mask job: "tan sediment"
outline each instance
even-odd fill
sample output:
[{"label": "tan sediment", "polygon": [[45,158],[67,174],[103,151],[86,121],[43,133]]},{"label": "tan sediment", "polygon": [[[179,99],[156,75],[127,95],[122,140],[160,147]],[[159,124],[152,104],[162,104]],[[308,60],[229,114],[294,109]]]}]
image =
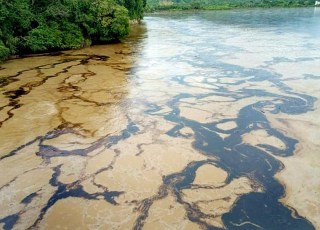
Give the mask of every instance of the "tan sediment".
[{"label": "tan sediment", "polygon": [[[293,115],[283,114],[274,114],[267,112],[273,109],[272,107],[265,107],[263,108],[272,127],[278,129],[287,136],[291,136],[299,141],[293,156],[287,157],[275,157],[284,164],[284,169],[275,176],[282,182],[285,187],[286,192],[285,197],[280,200],[285,204],[292,207],[297,210],[299,214],[312,222],[316,229],[320,229],[319,208],[320,183],[319,174],[320,163],[318,155],[319,149],[319,132],[320,128],[319,113],[320,105],[317,101],[313,110],[305,114],[297,114]],[[318,49],[306,49],[303,44],[309,39],[298,33],[290,35],[295,39],[288,38],[286,34],[276,36],[276,40],[268,31],[262,32],[260,31],[257,37],[255,33],[255,40],[252,40],[249,32],[246,37],[234,37],[227,39],[227,42],[235,45],[241,47],[243,51],[222,58],[223,62],[250,68],[260,68],[264,66],[273,73],[277,74],[283,83],[292,88],[292,92],[297,92],[316,97],[319,100],[320,96],[319,91],[319,70],[320,62]],[[261,135],[255,131],[243,136],[245,142],[253,145],[269,143],[277,147],[281,147],[280,141],[271,138],[265,133]],[[247,81],[246,85],[240,85],[228,86],[228,90],[237,90],[244,87],[248,89],[261,88],[256,84],[261,84],[261,82],[253,83]],[[276,93],[278,95],[285,95],[285,92],[265,81],[262,89],[268,92]],[[286,61],[274,61],[274,57],[284,57]],[[262,42],[268,43],[268,49],[273,51],[268,52]],[[299,58],[301,55],[308,58],[304,60]],[[253,134],[257,134],[256,138]]]},{"label": "tan sediment", "polygon": [[224,198],[226,199],[223,199],[215,201],[202,201],[197,203],[198,208],[202,211],[201,212],[207,215],[211,215],[211,217],[209,218],[202,218],[202,220],[213,226],[223,228],[225,227],[221,219],[221,217],[224,213],[228,212],[231,208],[228,198]]},{"label": "tan sediment", "polygon": [[[203,156],[199,153],[191,148],[191,143],[186,142],[178,139],[175,140],[175,145],[170,145],[170,138],[163,137],[160,141],[165,141],[169,144],[164,146],[160,144],[154,144],[143,147],[144,153],[141,155],[145,160],[149,166],[156,169],[161,175],[168,175],[172,173],[180,171],[190,162],[204,160],[208,157]],[[170,164],[167,163],[170,162]]]},{"label": "tan sediment", "polygon": [[320,164],[318,156],[318,151],[320,147],[318,141],[320,136],[319,129],[319,125],[318,112],[310,112],[308,115],[290,116],[285,115],[276,117],[268,113],[268,119],[272,125],[286,134],[286,135],[294,137],[300,141],[296,147],[295,155],[288,158],[277,158],[284,164],[285,168],[275,176],[285,185],[286,191],[285,197],[281,199],[283,203],[292,207],[297,210],[299,214],[306,217],[314,224],[316,228],[320,227],[319,215],[320,211],[320,202],[318,198],[320,194],[320,180],[318,175],[320,174]]},{"label": "tan sediment", "polygon": [[104,149],[106,150],[103,150],[96,155],[90,158],[87,162],[86,167],[86,171],[85,171],[88,175],[96,173],[99,170],[103,168],[107,168],[112,162],[115,156],[116,155],[114,151],[108,149]]},{"label": "tan sediment", "polygon": [[200,219],[210,225],[217,227],[224,228],[224,225],[221,219],[221,216],[229,211],[232,207],[234,203],[241,195],[254,191],[258,191],[257,189],[253,189],[253,182],[247,178],[243,177],[242,178],[234,179],[230,184],[226,184],[225,181],[228,175],[226,171],[212,164],[205,164],[197,169],[195,178],[193,182],[193,187],[190,189],[186,189],[182,190],[183,198],[184,201],[197,207],[201,213],[206,215]]},{"label": "tan sediment", "polygon": [[191,128],[187,127],[186,127],[182,129],[181,128],[180,132],[182,135],[191,136],[195,135],[194,134],[193,130]]},{"label": "tan sediment", "polygon": [[231,119],[235,119],[242,108],[248,105],[253,104],[261,99],[257,97],[255,98],[249,97],[251,98],[246,98],[237,100],[236,104],[234,99],[230,98],[224,101],[219,100],[204,100],[197,102],[182,102],[179,104],[180,112],[181,116],[191,120],[195,120],[204,123],[217,122],[221,120],[226,118]]},{"label": "tan sediment", "polygon": [[[301,55],[306,55],[306,52],[309,57],[318,57],[318,49],[307,49],[303,46],[309,39],[309,37],[306,38],[305,34],[297,32],[297,33],[292,32],[288,35],[287,33],[279,34],[275,36],[273,31],[268,31],[267,27],[264,32],[262,28],[257,34],[255,30],[248,31],[242,36],[236,36],[228,38],[224,41],[228,44],[233,44],[234,46],[241,47],[241,51],[235,53],[222,58],[223,62],[242,66],[248,68],[256,68],[265,65],[267,61],[273,61],[273,57],[285,57],[289,60],[293,60]],[[234,33],[240,33],[239,29],[235,29]],[[256,39],[252,40],[253,35]],[[290,63],[294,65],[297,63]]]},{"label": "tan sediment", "polygon": [[275,137],[268,134],[266,130],[262,129],[257,129],[259,130],[254,130],[249,133],[244,133],[246,134],[242,135],[242,140],[244,144],[249,144],[254,146],[258,146],[259,144],[268,145],[275,147],[279,149],[284,150],[286,146],[281,140]]},{"label": "tan sediment", "polygon": [[180,102],[192,103],[205,102],[209,103],[216,102],[230,102],[235,100],[229,97],[219,96],[214,95],[216,96],[211,96],[200,98],[202,99],[192,98],[185,98],[180,100]]},{"label": "tan sediment", "polygon": [[[39,57],[29,58],[28,64],[23,62],[25,59],[9,61],[2,66],[6,69],[1,71],[1,76],[8,74],[15,75],[10,71],[15,70],[26,71],[17,77],[18,81],[11,83],[0,90],[13,91],[17,90],[24,85],[30,92],[26,95],[21,96],[18,101],[22,106],[12,111],[14,116],[3,124],[0,133],[1,138],[0,142],[3,152],[8,152],[14,149],[14,146],[21,145],[35,136],[41,135],[56,127],[62,122],[69,121],[72,123],[80,123],[82,129],[91,131],[91,134],[104,135],[106,131],[103,128],[103,124],[113,115],[107,116],[97,116],[102,113],[108,115],[110,105],[107,103],[116,103],[126,94],[125,81],[123,71],[116,68],[129,66],[130,60],[129,56],[125,58],[123,54],[115,55],[114,52],[118,49],[127,49],[116,44],[115,47],[105,48],[103,46],[91,48],[81,52],[96,53],[101,53],[112,56],[110,63],[99,62],[89,67],[79,67],[80,60],[76,60],[87,56],[74,56],[80,51],[72,51],[61,57]],[[102,93],[106,94],[103,99],[107,106],[95,106],[95,103],[101,103],[97,99]],[[1,93],[1,101],[5,107],[10,101]],[[117,131],[127,124],[124,122],[118,122],[124,125],[111,131]],[[68,57],[72,60],[64,63],[59,63]],[[73,116],[76,114],[83,114],[88,113],[88,116],[77,116]],[[117,112],[117,118],[121,114],[112,108],[113,114]],[[91,114],[96,116],[97,121],[89,117]],[[38,68],[37,71],[33,70],[28,71],[28,68]],[[83,94],[83,98],[77,99],[81,94]],[[8,140],[14,138],[14,143]],[[68,72],[64,72],[65,68],[68,68]],[[6,130],[16,130],[10,132],[6,132]],[[59,117],[66,119],[62,121]],[[119,94],[114,93],[119,90]],[[6,117],[2,111],[2,116]],[[70,88],[71,86],[79,88]],[[71,115],[73,118],[68,119]],[[52,65],[54,63],[60,64]],[[44,67],[38,67],[44,65]]]},{"label": "tan sediment", "polygon": [[[38,142],[35,142],[35,143],[19,151],[18,151],[16,155],[8,158],[6,158],[0,161],[0,187],[4,186],[5,185],[11,181],[16,177],[32,169],[36,169],[42,163],[42,159],[34,154],[38,149]],[[16,167],[17,164],[19,164],[19,167]]]},{"label": "tan sediment", "polygon": [[101,200],[89,200],[78,198],[69,198],[62,200],[58,201],[56,205],[47,213],[40,225],[38,229],[62,229],[60,228],[67,229],[130,229],[133,225],[136,217],[137,217],[133,210],[133,206],[128,205],[126,206],[121,206],[113,205],[105,201]]},{"label": "tan sediment", "polygon": [[[320,61],[319,59],[316,59],[312,60],[303,60],[295,62],[291,63],[293,62],[278,63],[272,66],[272,70],[273,70],[283,75],[283,79],[289,86],[293,87],[294,90],[298,90],[300,92],[304,92],[306,93],[312,91],[312,93],[315,93],[316,88],[314,84],[318,84],[319,80],[316,80],[319,78],[311,79],[303,79],[307,76],[304,75],[310,75],[319,76],[319,69]],[[314,57],[318,57],[318,54],[314,53]],[[308,52],[318,52],[315,50],[311,51],[311,50]]]},{"label": "tan sediment", "polygon": [[173,230],[175,229],[192,230],[201,229],[197,224],[193,223],[189,220],[188,221],[186,211],[183,206],[184,205],[179,204],[171,194],[163,199],[154,202],[152,206],[149,211],[149,215],[143,229],[150,230],[154,230],[169,229]]},{"label": "tan sediment", "polygon": [[286,195],[280,200],[285,204],[297,210],[300,215],[305,217],[312,222],[316,229],[320,229],[320,221],[319,217],[320,211],[320,179],[318,175],[320,175],[320,162],[318,154],[320,147],[319,143],[320,133],[320,103],[319,78],[305,78],[306,68],[309,74],[318,76],[320,63],[319,59],[313,60],[308,60],[291,63],[280,63],[273,66],[273,70],[281,73],[284,77],[286,84],[296,92],[304,93],[317,98],[313,110],[303,114],[294,115],[282,114],[275,115],[270,113],[266,113],[268,119],[273,127],[279,130],[285,134],[298,140],[299,142],[296,146],[296,150],[292,157],[284,158],[278,158],[284,165],[284,169],[275,176],[284,184],[286,190]]},{"label": "tan sediment", "polygon": [[[15,226],[12,228],[16,230],[22,229],[26,229],[32,226],[37,219],[40,214],[42,209],[47,203],[47,202],[54,193],[55,192],[55,188],[51,186],[47,185],[46,185],[39,191],[37,191],[37,196],[33,198],[31,202],[23,207],[23,208],[19,214],[19,219]],[[41,173],[41,170],[40,172],[37,173]]]},{"label": "tan sediment", "polygon": [[[27,142],[32,141],[36,137],[42,135],[46,133],[59,124],[59,120],[56,116],[57,112],[53,103],[44,101],[33,101],[18,109],[14,111],[14,117],[5,122],[0,130],[0,145],[2,150],[0,154],[2,156],[7,153],[15,149],[15,147],[25,144]],[[10,130],[10,132],[7,131]]]},{"label": "tan sediment", "polygon": [[[115,151],[106,149],[103,143],[98,143],[103,138],[109,135],[120,135],[121,130],[125,129],[128,123],[118,104],[127,93],[127,81],[125,75],[132,62],[129,56],[120,53],[115,55],[116,51],[128,49],[120,45],[87,48],[86,50],[66,52],[63,56],[28,58],[27,63],[25,59],[12,60],[2,65],[5,69],[0,71],[0,78],[16,74],[18,70],[23,72],[12,82],[1,88],[0,105],[4,107],[0,112],[0,116],[2,123],[0,134],[1,158],[20,146],[21,150],[12,152],[13,156],[2,159],[0,163],[1,178],[0,183],[0,219],[10,215],[19,214],[19,219],[13,229],[27,229],[35,223],[40,215],[41,209],[45,207],[57,188],[50,185],[49,181],[54,173],[53,167],[59,167],[60,175],[56,178],[58,182],[68,185],[79,183],[85,191],[91,194],[106,191],[94,184],[95,174],[100,170],[105,170],[115,159]],[[101,224],[102,230],[107,226],[115,226],[119,228],[132,226],[137,215],[132,213],[133,207],[114,206],[103,200],[95,200],[93,205],[99,210],[84,211],[91,213],[94,218],[103,219],[104,215],[100,216],[100,209],[105,209],[105,214],[111,218]],[[80,223],[87,223],[86,212],[80,217],[76,212],[67,214],[59,209],[60,205],[58,201],[52,208],[53,212],[48,216],[55,221],[40,221],[40,227],[53,229],[59,225],[78,227]],[[59,126],[65,127],[67,132],[59,134],[41,142],[42,145],[57,148],[57,152],[87,150],[86,155],[54,156],[49,160],[44,160],[46,152],[41,152],[42,156],[37,154],[40,150],[39,141],[23,146],[29,142],[54,130]],[[89,61],[91,65],[79,65],[81,59],[90,58],[87,54],[99,54],[110,55],[110,61]],[[67,212],[67,207],[76,207],[83,211],[87,201],[81,199],[71,198],[65,200],[67,205],[62,208]],[[14,99],[16,91],[22,88],[27,92],[18,99]],[[129,225],[121,224],[123,214],[131,217]],[[26,203],[21,203],[22,200],[32,194],[36,195]],[[98,142],[97,147],[89,149],[93,144]],[[97,220],[93,226],[100,226]],[[75,217],[70,219],[68,215]]]},{"label": "tan sediment", "polygon": [[[191,67],[190,65],[182,63],[175,64],[175,68],[168,68],[168,63],[164,62],[161,62],[151,68],[149,66],[139,70],[136,74],[144,83],[135,87],[131,88],[130,96],[135,97],[148,98],[148,101],[163,105],[174,96],[181,92],[186,93],[194,94],[203,93],[210,93],[218,87],[214,86],[210,86],[200,81],[204,78],[198,76],[186,77],[188,84],[193,87],[187,87],[178,83],[174,81],[167,81],[174,76],[193,73],[195,73],[198,71],[204,71],[212,74],[212,69],[207,69]],[[194,87],[192,83],[196,84]],[[152,55],[156,55],[159,53],[155,54]]]},{"label": "tan sediment", "polygon": [[80,149],[84,149],[92,145],[92,141],[93,142],[96,140],[93,138],[89,138],[78,135],[71,133],[66,133],[68,134],[63,134],[55,138],[46,140],[42,142],[46,145],[52,146],[59,149],[60,150],[65,150],[70,151]]},{"label": "tan sediment", "polygon": [[56,157],[52,159],[51,160],[51,164],[53,167],[61,165],[60,170],[61,170],[61,174],[58,179],[60,183],[61,182],[65,184],[69,184],[74,182],[78,180],[81,178],[81,174],[83,174],[83,170],[84,170],[87,159],[85,157],[79,156],[68,156],[66,157]]},{"label": "tan sediment", "polygon": [[[5,212],[8,214],[15,214],[20,208],[15,204],[21,201],[27,196],[33,192],[37,191],[43,187],[47,185],[52,173],[50,169],[38,169],[27,172],[19,177],[7,187],[3,188],[1,192],[1,196],[2,200],[0,204],[0,207],[2,211],[1,216],[4,216]],[[27,179],[31,177],[35,181]]]},{"label": "tan sediment", "polygon": [[99,193],[100,193],[104,192],[104,188],[100,187],[98,186],[100,185],[95,185],[95,181],[94,183],[93,179],[88,179],[84,181],[81,183],[81,187],[82,186],[84,191],[90,194]]},{"label": "tan sediment", "polygon": [[218,135],[223,139],[230,137],[230,134],[220,133],[217,132]]},{"label": "tan sediment", "polygon": [[[100,173],[95,176],[95,182],[106,187],[111,191],[125,191],[125,193],[116,200],[121,203],[130,202],[136,200],[142,200],[145,198],[150,197],[157,193],[159,188],[162,184],[162,177],[172,173],[181,171],[189,162],[208,159],[207,158],[191,148],[190,149],[192,140],[181,138],[176,138],[174,146],[170,146],[171,138],[157,133],[159,129],[154,129],[155,133],[151,130],[146,134],[136,135],[120,144],[112,147],[121,153],[116,159],[115,163],[112,166],[112,170],[108,170]],[[133,143],[142,143],[139,147]]]},{"label": "tan sediment", "polygon": [[196,176],[193,183],[195,184],[202,185],[211,185],[218,186],[224,184],[225,181],[228,175],[225,171],[211,164],[206,164],[202,166],[196,171]]},{"label": "tan sediment", "polygon": [[160,185],[162,184],[162,178],[157,172],[150,170],[145,170],[143,158],[142,160],[141,157],[133,156],[121,156],[117,160],[113,167],[112,171],[107,171],[100,173],[95,177],[95,181],[97,184],[105,186],[108,190],[113,191],[126,191],[119,199],[122,201],[142,200],[143,198],[150,197],[154,194],[156,194]]},{"label": "tan sediment", "polygon": [[253,186],[253,182],[247,178],[243,177],[241,178],[235,179],[229,184],[223,185],[218,179],[216,183],[210,185],[214,187],[196,188],[186,189],[182,190],[183,198],[184,201],[190,204],[195,204],[199,209],[203,213],[209,216],[202,217],[202,220],[217,227],[224,227],[221,217],[223,214],[229,212],[235,201],[242,195],[254,191]]},{"label": "tan sediment", "polygon": [[7,114],[13,107],[8,106],[4,108],[5,109],[0,110],[0,122],[2,122],[10,116]]},{"label": "tan sediment", "polygon": [[[95,106],[95,104],[83,101],[79,99],[65,101],[60,104],[62,111],[62,119],[70,123],[78,124],[81,131],[87,131],[88,135],[96,137],[100,137],[112,133],[118,132],[124,128],[125,128],[127,124],[126,119],[123,115],[119,116],[116,111],[113,111],[113,108],[109,106]],[[122,117],[123,122],[119,121],[119,125],[115,125]]]},{"label": "tan sediment", "polygon": [[236,128],[237,126],[236,122],[232,121],[227,121],[229,122],[219,123],[217,126],[217,128],[228,131],[229,130]]},{"label": "tan sediment", "polygon": [[[48,200],[54,192],[54,188],[48,184],[52,174],[52,172],[50,169],[44,168],[43,169],[39,168],[39,169],[32,170],[23,174],[16,179],[7,186],[1,189],[0,194],[0,217],[4,217],[12,214],[20,213],[20,218],[16,224],[13,229],[26,229],[34,223],[38,217],[42,208],[46,205]],[[37,195],[30,203],[26,204],[21,203],[22,199],[33,193],[37,193]]]}]

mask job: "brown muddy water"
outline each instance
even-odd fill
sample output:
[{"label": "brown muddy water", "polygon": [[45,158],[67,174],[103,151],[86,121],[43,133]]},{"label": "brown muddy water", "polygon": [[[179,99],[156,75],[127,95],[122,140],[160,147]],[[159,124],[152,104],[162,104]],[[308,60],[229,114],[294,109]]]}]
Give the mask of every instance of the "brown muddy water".
[{"label": "brown muddy water", "polygon": [[320,9],[300,9],[245,10],[233,11],[159,14],[145,17],[144,24],[134,29],[132,35],[120,44],[93,47],[54,55],[14,59],[0,65],[0,226],[4,229],[286,229],[320,229],[320,102]]}]

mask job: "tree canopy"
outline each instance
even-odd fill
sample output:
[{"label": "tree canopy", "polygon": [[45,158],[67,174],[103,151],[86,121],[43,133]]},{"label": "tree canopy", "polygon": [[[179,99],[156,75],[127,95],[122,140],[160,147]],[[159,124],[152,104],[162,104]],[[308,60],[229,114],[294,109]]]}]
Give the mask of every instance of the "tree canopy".
[{"label": "tree canopy", "polygon": [[42,52],[78,48],[95,43],[108,42],[120,39],[128,34],[129,28],[129,20],[140,20],[143,16],[143,9],[146,3],[145,0],[9,0],[0,0],[0,59],[4,59],[10,55],[32,52]]}]

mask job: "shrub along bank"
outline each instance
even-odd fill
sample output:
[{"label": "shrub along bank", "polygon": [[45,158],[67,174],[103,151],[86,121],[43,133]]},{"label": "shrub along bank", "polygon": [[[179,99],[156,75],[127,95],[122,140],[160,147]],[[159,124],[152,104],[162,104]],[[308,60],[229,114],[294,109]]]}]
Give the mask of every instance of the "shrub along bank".
[{"label": "shrub along bank", "polygon": [[146,0],[9,0],[0,0],[0,60],[4,60],[10,55],[16,54],[33,53],[80,48],[95,43],[102,43],[114,41],[122,38],[128,34],[129,30],[129,20],[140,20],[143,16],[144,7],[146,4]]}]

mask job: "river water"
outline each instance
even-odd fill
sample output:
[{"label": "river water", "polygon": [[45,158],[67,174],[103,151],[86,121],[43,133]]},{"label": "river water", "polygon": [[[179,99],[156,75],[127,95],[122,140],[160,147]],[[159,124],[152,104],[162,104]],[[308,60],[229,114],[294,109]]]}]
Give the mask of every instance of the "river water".
[{"label": "river water", "polygon": [[146,16],[142,25],[135,26],[130,36],[120,44],[97,46],[80,50],[10,60],[0,66],[0,225],[4,229],[291,229],[320,229],[320,177],[319,139],[320,135],[320,89],[320,9],[302,8],[298,9],[265,9],[219,11],[160,13]]}]

